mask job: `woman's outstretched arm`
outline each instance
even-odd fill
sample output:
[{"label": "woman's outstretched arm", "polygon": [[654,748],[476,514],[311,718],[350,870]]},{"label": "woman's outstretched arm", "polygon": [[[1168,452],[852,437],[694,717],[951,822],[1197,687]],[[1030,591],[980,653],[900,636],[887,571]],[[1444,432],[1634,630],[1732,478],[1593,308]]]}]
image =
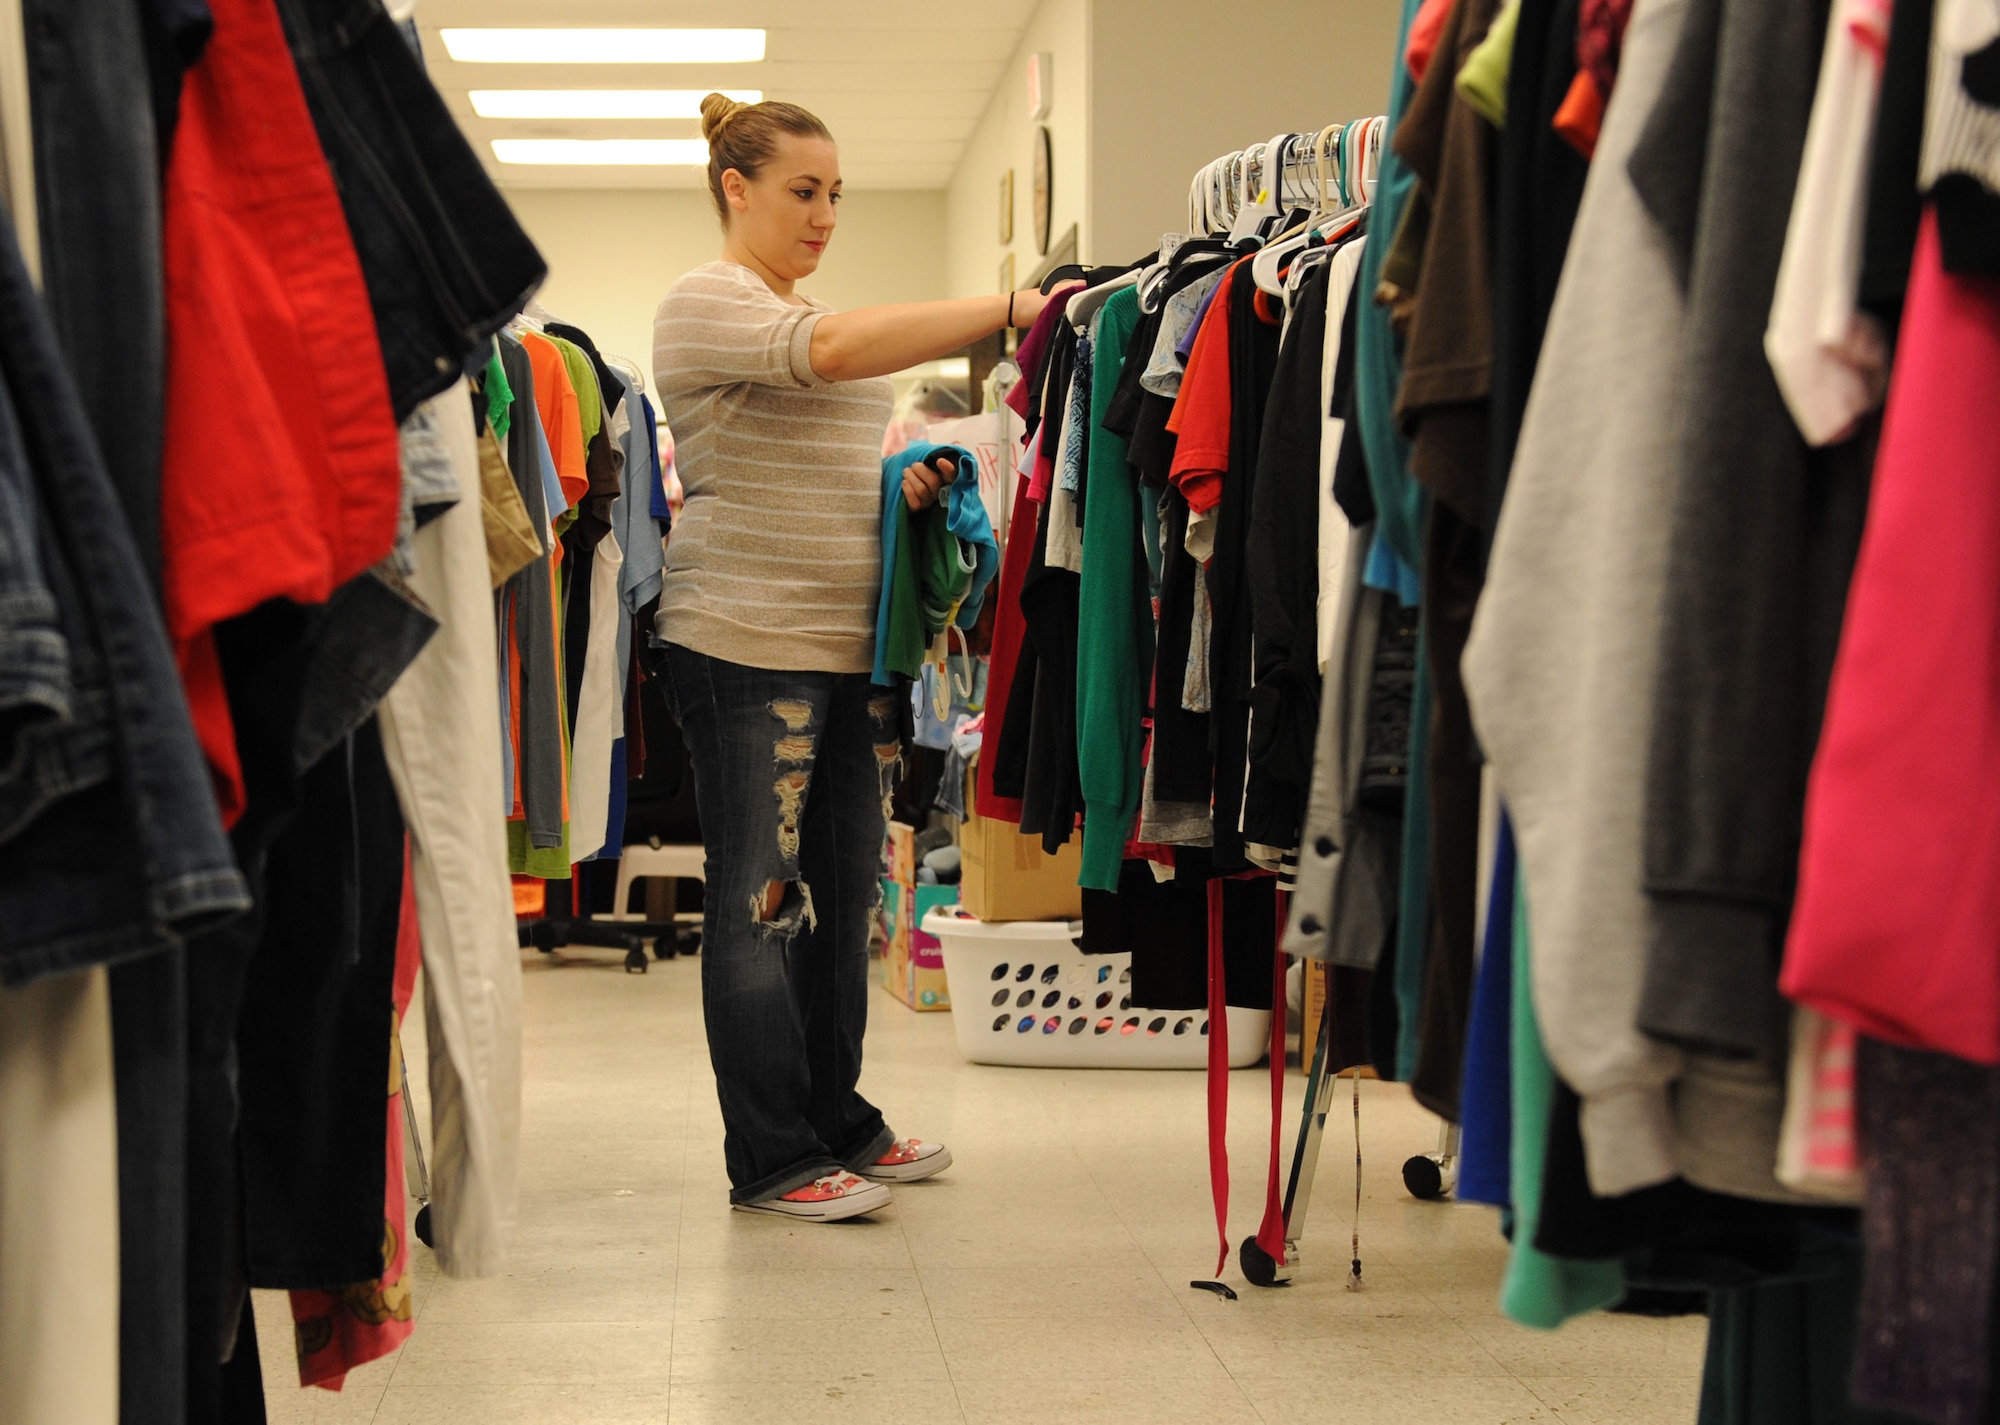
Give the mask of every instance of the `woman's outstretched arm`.
[{"label": "woman's outstretched arm", "polygon": [[[814,327],[810,341],[810,363],[815,374],[825,381],[842,381],[884,376],[951,354],[1003,328],[1008,323],[1008,294],[872,307],[824,315]],[[1046,298],[1035,288],[1013,293],[1013,324],[1021,328],[1032,324],[1048,301],[1067,299],[1068,288]]]}]

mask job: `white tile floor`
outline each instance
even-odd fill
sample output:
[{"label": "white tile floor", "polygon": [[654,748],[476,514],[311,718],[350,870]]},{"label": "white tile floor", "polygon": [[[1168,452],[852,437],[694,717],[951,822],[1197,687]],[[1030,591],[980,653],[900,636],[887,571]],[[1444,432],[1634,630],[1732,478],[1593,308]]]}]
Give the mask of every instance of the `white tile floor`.
[{"label": "white tile floor", "polygon": [[[1344,1290],[1353,1194],[1347,1109],[1334,1117],[1297,1283],[1276,1292],[1245,1287],[1235,1303],[1188,1287],[1215,1268],[1201,1074],[1000,1070],[962,1062],[947,1014],[916,1015],[879,992],[873,1001],[865,1089],[903,1133],[948,1140],[958,1165],[940,1180],[902,1190],[877,1220],[815,1228],[728,1212],[717,1109],[701,1030],[697,962],[672,962],[630,977],[612,955],[527,960],[525,1110],[521,1232],[509,1273],[486,1281],[447,1281],[418,1249],[415,1336],[396,1357],[358,1370],[339,1395],[292,1385],[289,1313],[282,1294],[257,1293],[273,1423],[653,1425],[657,1422],[864,1421],[1335,1422],[1351,1425],[1692,1425],[1705,1323],[1597,1317],[1547,1337],[1508,1323],[1493,1306],[1505,1252],[1490,1210],[1413,1202],[1400,1185],[1401,1162],[1436,1145],[1436,1124],[1394,1086],[1364,1085],[1365,1196],[1361,1217],[1366,1290]],[[1234,1075],[1232,1242],[1254,1231],[1262,1211],[1269,1080],[1261,1069]]]}]

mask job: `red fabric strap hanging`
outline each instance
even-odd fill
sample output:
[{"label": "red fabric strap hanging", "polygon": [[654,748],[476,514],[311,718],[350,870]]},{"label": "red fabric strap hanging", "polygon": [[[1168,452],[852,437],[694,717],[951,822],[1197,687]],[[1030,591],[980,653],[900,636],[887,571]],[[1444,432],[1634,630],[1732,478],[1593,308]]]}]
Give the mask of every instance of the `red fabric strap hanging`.
[{"label": "red fabric strap hanging", "polygon": [[1288,1004],[1287,981],[1288,961],[1283,946],[1288,917],[1288,895],[1281,887],[1276,894],[1276,928],[1270,1050],[1272,1117],[1265,1214],[1256,1237],[1259,1246],[1277,1265],[1286,1265],[1286,1220],[1280,1185],[1280,1170],[1283,1129]]},{"label": "red fabric strap hanging", "polygon": [[1218,878],[1208,882],[1209,1032],[1207,1070],[1209,1151],[1211,1184],[1217,1223],[1219,1247],[1217,1272],[1219,1276],[1227,1262],[1229,1247],[1227,1221],[1230,1190],[1227,1141],[1229,1051],[1226,1003],[1226,977],[1223,952],[1224,930],[1223,882]]}]

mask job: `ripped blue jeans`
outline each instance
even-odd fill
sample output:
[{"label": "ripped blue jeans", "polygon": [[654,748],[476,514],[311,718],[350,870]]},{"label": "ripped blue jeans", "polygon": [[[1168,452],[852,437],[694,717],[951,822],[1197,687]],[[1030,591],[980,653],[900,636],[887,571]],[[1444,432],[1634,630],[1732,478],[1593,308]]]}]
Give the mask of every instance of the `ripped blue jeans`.
[{"label": "ripped blue jeans", "polygon": [[673,645],[665,649],[666,689],[689,752],[706,851],[702,973],[706,1028],[725,1127],[725,1158],[735,1203],[781,1195],[839,1168],[860,1170],[895,1141],[880,1112],[858,1093],[868,1003],[871,918],[879,901],[888,805],[902,751],[897,698],[865,675],[767,670],[734,664]]}]

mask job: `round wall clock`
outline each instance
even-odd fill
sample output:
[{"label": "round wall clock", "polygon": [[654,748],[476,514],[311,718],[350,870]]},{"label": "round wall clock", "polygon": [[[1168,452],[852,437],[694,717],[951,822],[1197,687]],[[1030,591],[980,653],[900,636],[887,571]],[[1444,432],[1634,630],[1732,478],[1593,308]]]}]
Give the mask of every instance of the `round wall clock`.
[{"label": "round wall clock", "polygon": [[1034,142],[1033,165],[1033,214],[1038,255],[1046,255],[1050,245],[1052,214],[1051,191],[1052,139],[1049,127],[1038,126]]}]

